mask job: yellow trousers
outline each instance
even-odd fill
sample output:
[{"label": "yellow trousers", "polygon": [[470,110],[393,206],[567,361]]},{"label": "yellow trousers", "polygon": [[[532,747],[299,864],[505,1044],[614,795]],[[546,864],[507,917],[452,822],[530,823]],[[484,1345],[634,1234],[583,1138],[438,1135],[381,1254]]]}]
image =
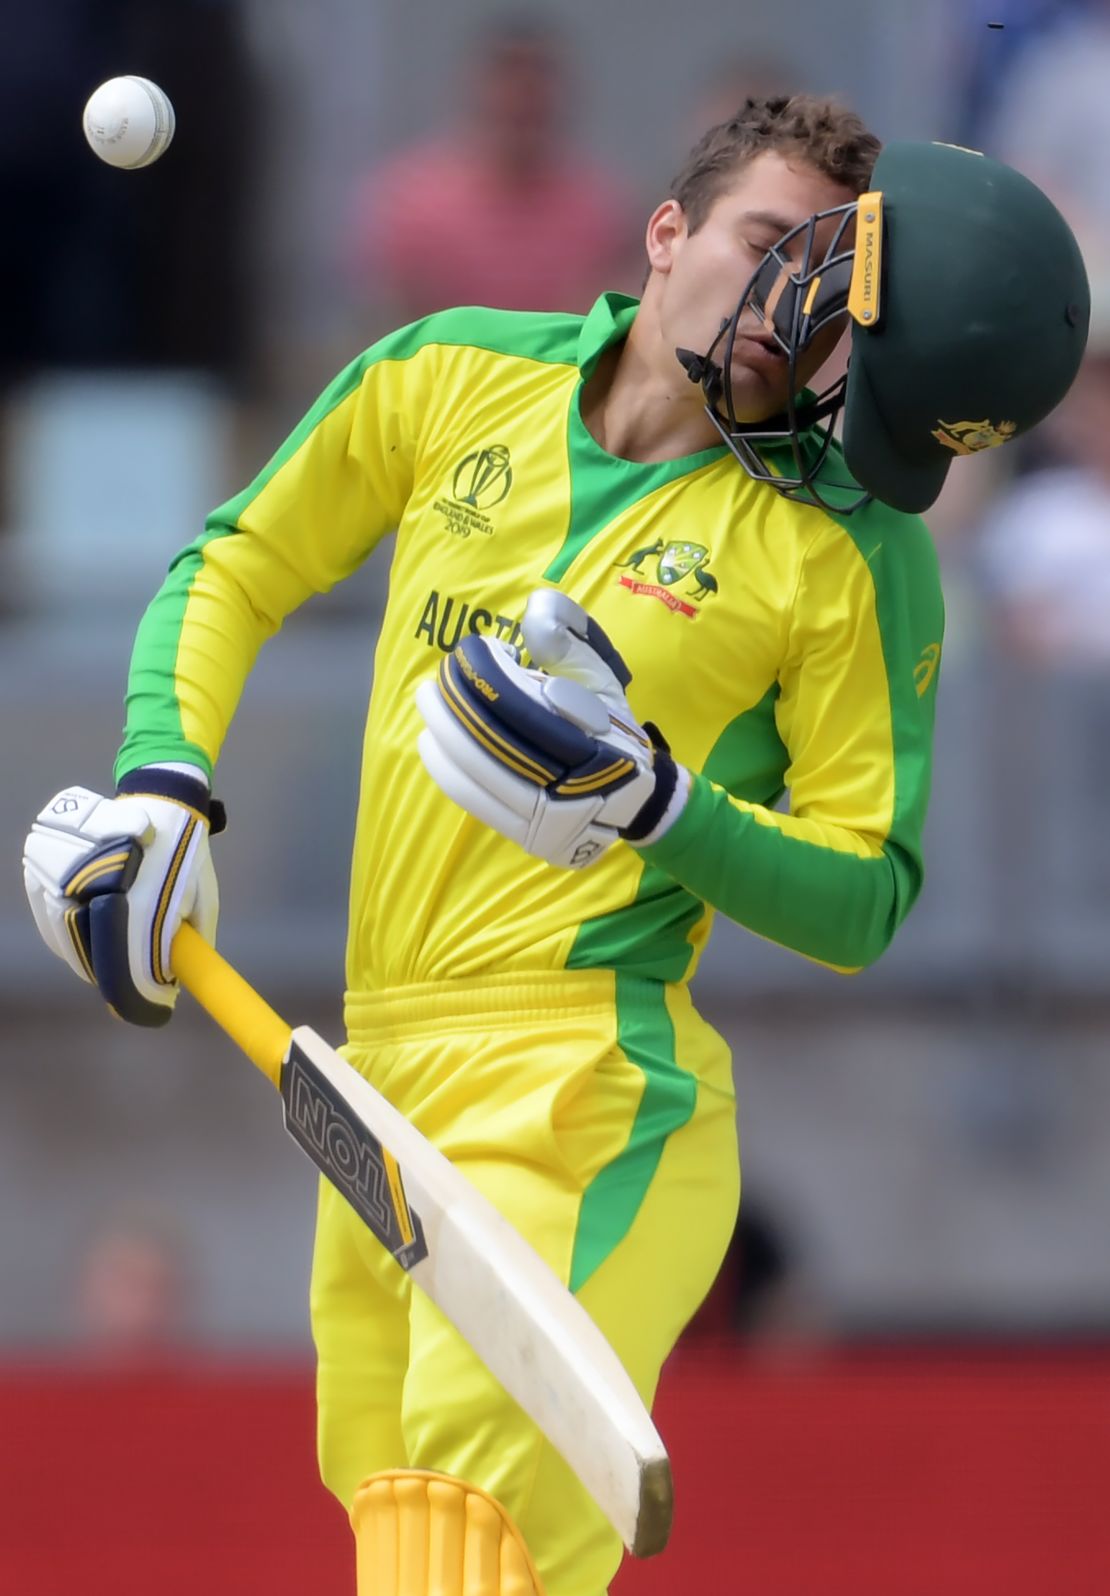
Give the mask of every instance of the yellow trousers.
[{"label": "yellow trousers", "polygon": [[[694,1010],[686,989],[604,971],[566,971],[548,977],[514,974],[347,996],[348,1058],[505,1214],[576,1294],[615,1349],[648,1404],[664,1360],[717,1274],[733,1228],[739,1195],[735,1110],[729,1050]],[[312,1325],[318,1356],[318,1434],[322,1478],[348,1509],[360,1481],[379,1470],[408,1467],[441,1471],[480,1486],[502,1503],[522,1532],[549,1596],[602,1596],[621,1559],[621,1544],[574,1475],[460,1337],[326,1182],[321,1184],[311,1289]]]}]

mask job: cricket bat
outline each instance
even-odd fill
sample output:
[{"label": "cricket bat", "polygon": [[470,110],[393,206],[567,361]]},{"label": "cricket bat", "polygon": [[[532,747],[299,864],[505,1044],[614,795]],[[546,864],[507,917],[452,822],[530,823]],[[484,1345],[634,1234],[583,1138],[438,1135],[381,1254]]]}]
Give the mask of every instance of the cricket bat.
[{"label": "cricket bat", "polygon": [[183,923],[173,942],[173,970],[179,981],[276,1087],[283,1101],[286,1129],[416,1283],[436,1303],[503,1386],[561,1454],[635,1557],[661,1552],[669,1537],[673,1502],[671,1472],[666,1450],[626,1370],[587,1312],[522,1236],[410,1122],[310,1027],[291,1028],[191,926]]}]

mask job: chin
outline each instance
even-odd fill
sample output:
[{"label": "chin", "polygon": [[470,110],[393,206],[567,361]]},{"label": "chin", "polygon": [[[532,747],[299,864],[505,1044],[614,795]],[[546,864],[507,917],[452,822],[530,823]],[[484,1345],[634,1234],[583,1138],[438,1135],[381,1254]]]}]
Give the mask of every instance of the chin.
[{"label": "chin", "polygon": [[734,412],[738,421],[744,424],[757,424],[782,414],[787,408],[786,392],[771,397],[764,393],[758,400],[742,394],[734,384],[733,391],[733,402]]},{"label": "chin", "polygon": [[747,423],[757,423],[768,419],[784,411],[787,403],[786,388],[770,382],[764,375],[745,367],[734,368],[732,375],[732,401],[737,420]]}]

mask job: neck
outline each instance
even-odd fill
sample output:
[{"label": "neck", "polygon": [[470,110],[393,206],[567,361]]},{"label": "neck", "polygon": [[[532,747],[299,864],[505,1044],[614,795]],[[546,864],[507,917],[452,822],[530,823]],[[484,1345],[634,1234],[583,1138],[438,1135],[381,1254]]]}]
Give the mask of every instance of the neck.
[{"label": "neck", "polygon": [[580,408],[582,420],[594,439],[611,455],[646,463],[680,458],[720,443],[719,435],[705,414],[703,393],[690,380],[672,350],[666,346],[654,317],[641,308],[624,343],[606,351],[582,391]]}]

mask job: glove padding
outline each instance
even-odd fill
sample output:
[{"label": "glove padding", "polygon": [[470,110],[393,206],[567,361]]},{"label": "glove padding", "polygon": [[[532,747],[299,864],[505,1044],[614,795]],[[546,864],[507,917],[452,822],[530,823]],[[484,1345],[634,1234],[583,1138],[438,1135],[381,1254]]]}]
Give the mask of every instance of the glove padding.
[{"label": "glove padding", "polygon": [[[190,920],[207,940],[214,940],[218,915],[218,889],[209,851],[209,798],[203,781],[151,771],[148,784],[161,787],[161,792],[139,791],[110,799],[75,785],[56,795],[40,812],[24,845],[24,881],[34,918],[45,943],[83,979],[96,985],[115,1014],[132,1023],[155,1027],[171,1019],[178,989],[170,967],[170,947],[182,920]],[[147,772],[136,772],[129,780],[141,789]],[[167,797],[167,789],[184,796]]]},{"label": "glove padding", "polygon": [[543,589],[531,596],[521,625],[526,647],[540,669],[525,669],[510,646],[478,635],[468,635],[442,663],[436,678],[420,685],[416,702],[426,725],[418,744],[424,765],[443,792],[468,812],[536,856],[563,867],[581,868],[594,862],[620,836],[632,841],[654,840],[680,812],[687,788],[661,739],[637,722],[623,693],[631,674],[605,634],[577,603],[555,590]]}]

